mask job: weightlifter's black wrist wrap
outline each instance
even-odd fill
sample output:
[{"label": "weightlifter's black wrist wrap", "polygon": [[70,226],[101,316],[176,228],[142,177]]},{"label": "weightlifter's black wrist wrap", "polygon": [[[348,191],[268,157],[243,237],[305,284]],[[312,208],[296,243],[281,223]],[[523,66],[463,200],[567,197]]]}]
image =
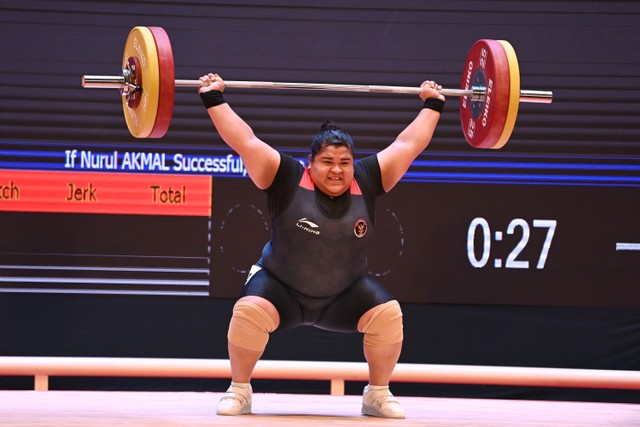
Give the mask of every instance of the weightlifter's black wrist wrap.
[{"label": "weightlifter's black wrist wrap", "polygon": [[204,106],[208,109],[212,107],[226,103],[222,92],[215,90],[212,90],[200,93],[201,100],[203,101]]},{"label": "weightlifter's black wrist wrap", "polygon": [[434,110],[440,113],[442,113],[443,109],[444,109],[445,101],[439,98],[427,98],[424,102],[423,109],[425,108]]}]

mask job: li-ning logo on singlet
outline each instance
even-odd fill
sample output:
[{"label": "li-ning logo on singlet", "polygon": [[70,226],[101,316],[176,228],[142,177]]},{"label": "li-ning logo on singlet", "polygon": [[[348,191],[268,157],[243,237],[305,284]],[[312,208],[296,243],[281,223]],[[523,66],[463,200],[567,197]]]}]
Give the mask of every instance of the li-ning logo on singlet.
[{"label": "li-ning logo on singlet", "polygon": [[321,234],[319,230],[316,230],[320,227],[316,224],[310,221],[306,218],[301,218],[296,222],[296,226],[301,229],[311,234],[317,235]]}]

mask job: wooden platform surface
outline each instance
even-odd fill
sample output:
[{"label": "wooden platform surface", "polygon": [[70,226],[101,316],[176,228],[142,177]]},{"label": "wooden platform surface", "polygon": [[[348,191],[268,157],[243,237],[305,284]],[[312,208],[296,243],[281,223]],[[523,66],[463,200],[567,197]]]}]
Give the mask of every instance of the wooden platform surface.
[{"label": "wooden platform surface", "polygon": [[184,392],[43,391],[0,391],[0,425],[13,427],[40,426],[54,427],[137,426],[147,427],[176,426],[310,426],[387,425],[445,427],[453,426],[478,427],[567,427],[640,426],[640,405],[615,403],[565,402],[407,397],[398,396],[407,413],[405,420],[392,420],[367,417],[360,414],[361,396],[304,395],[300,394],[254,394],[253,414],[234,417],[216,416],[215,406],[222,393]]}]

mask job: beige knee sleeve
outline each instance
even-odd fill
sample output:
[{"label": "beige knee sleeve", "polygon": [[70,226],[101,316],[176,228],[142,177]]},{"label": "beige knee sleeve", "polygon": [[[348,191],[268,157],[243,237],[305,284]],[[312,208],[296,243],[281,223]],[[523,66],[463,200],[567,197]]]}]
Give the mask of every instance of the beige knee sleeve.
[{"label": "beige knee sleeve", "polygon": [[269,333],[274,331],[277,326],[269,314],[258,305],[252,302],[239,300],[235,305],[233,311],[233,315],[230,322],[228,333],[228,340],[236,346],[245,349],[255,351],[263,351],[269,339]]},{"label": "beige knee sleeve", "polygon": [[402,312],[399,304],[395,299],[386,303],[377,306],[367,323],[357,329],[364,334],[364,344],[371,346],[384,346],[398,343],[403,341],[403,333]]}]

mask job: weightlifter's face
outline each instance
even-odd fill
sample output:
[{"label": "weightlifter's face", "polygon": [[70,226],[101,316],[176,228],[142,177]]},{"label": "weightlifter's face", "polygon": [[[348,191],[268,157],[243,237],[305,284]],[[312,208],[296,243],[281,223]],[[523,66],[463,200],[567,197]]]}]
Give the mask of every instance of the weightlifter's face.
[{"label": "weightlifter's face", "polygon": [[350,186],[353,179],[354,171],[354,159],[350,150],[347,146],[337,145],[328,145],[320,150],[312,161],[310,161],[310,173],[312,180],[319,190],[331,197],[335,197],[344,194]]}]

